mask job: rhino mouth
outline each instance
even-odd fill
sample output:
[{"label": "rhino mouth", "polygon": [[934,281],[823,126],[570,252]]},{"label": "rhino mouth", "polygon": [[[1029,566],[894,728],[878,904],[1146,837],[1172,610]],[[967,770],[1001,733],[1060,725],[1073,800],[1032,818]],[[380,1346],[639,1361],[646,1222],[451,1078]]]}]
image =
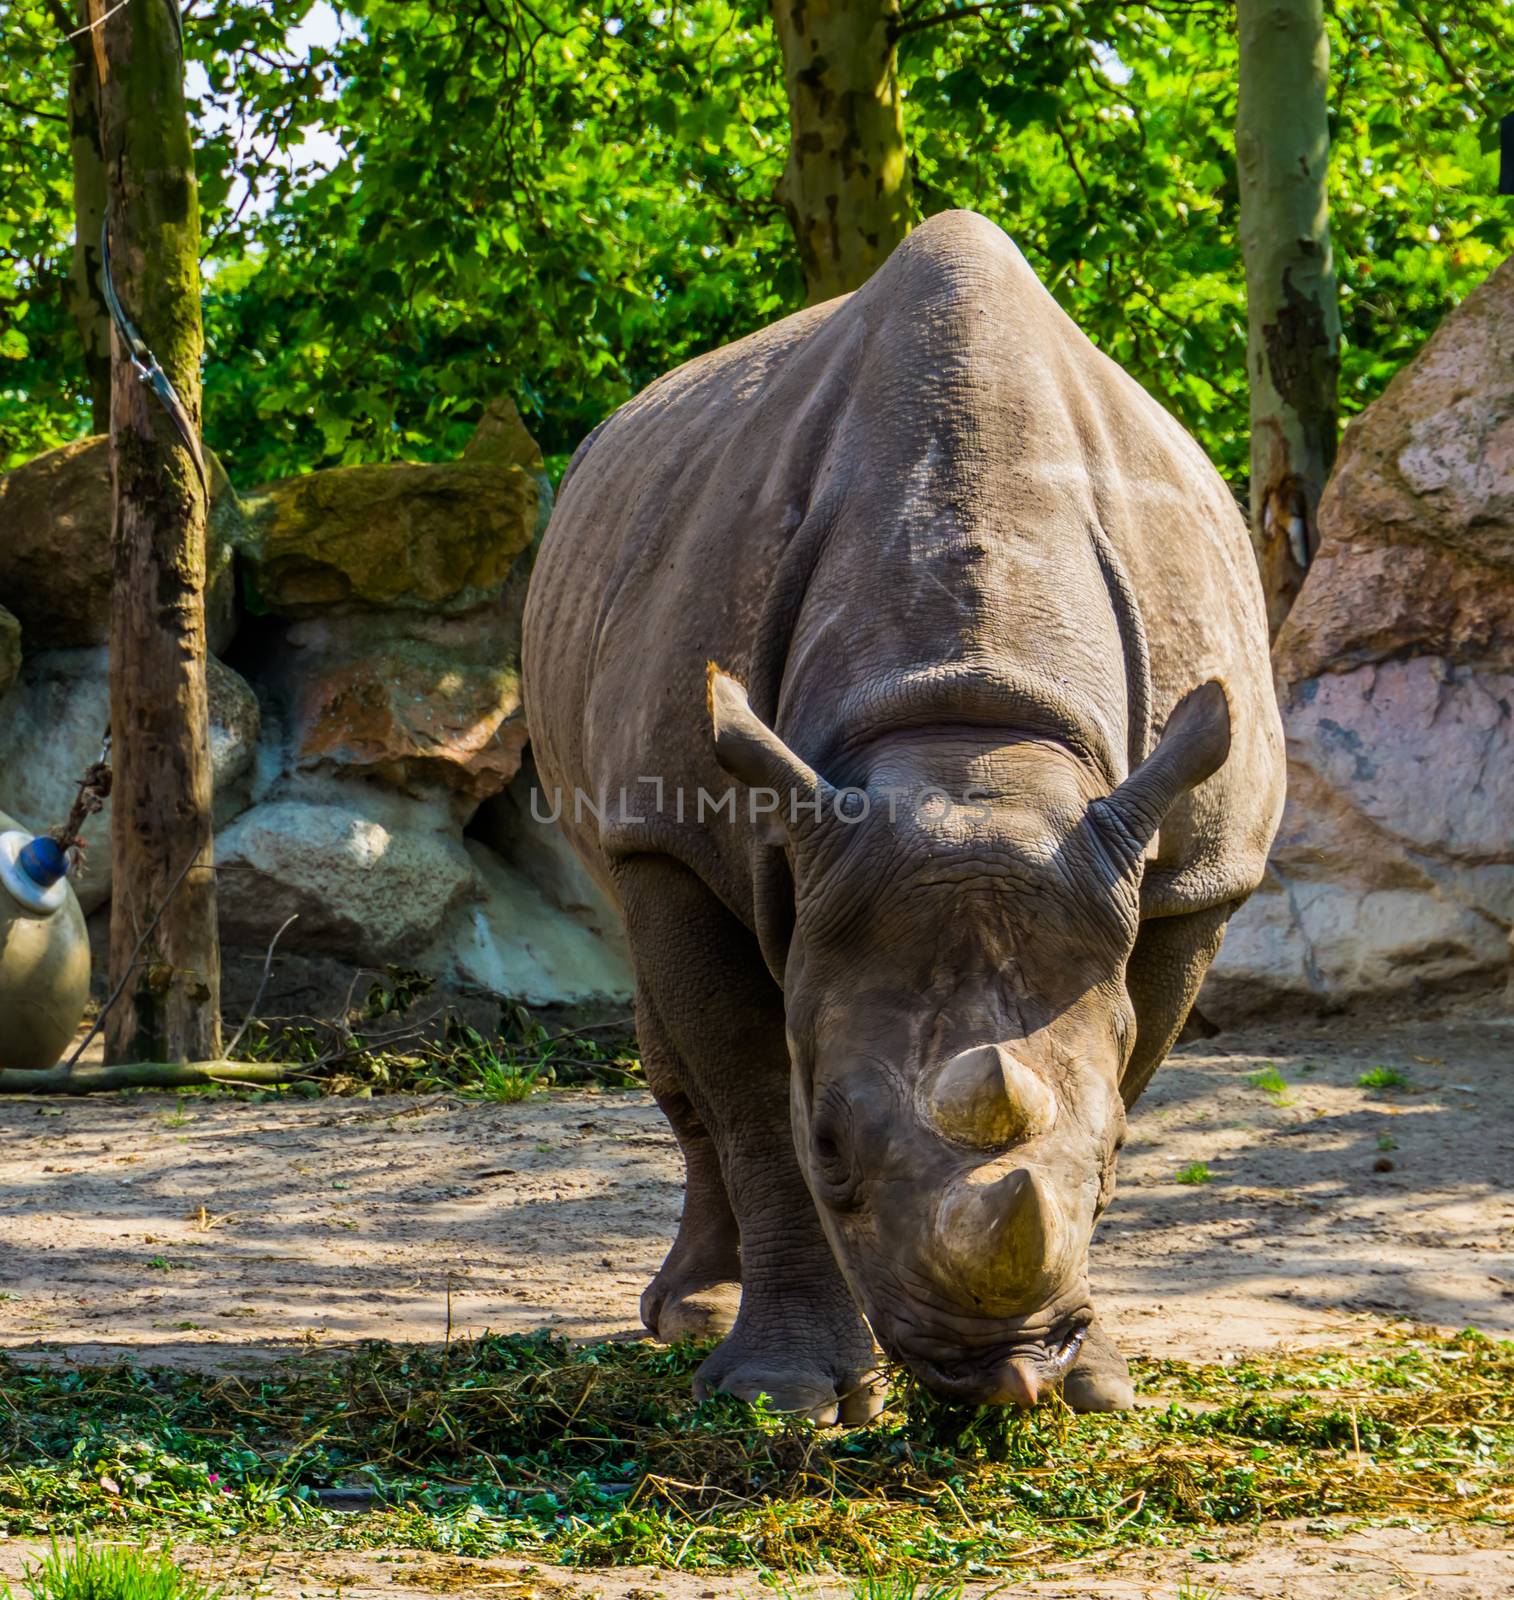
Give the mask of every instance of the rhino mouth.
[{"label": "rhino mouth", "polygon": [[1086,1315],[1066,1321],[1039,1337],[1014,1339],[960,1360],[943,1360],[907,1354],[906,1362],[929,1390],[947,1399],[974,1404],[1012,1404],[1029,1409],[1064,1380],[1076,1362],[1089,1328],[1090,1318]]}]

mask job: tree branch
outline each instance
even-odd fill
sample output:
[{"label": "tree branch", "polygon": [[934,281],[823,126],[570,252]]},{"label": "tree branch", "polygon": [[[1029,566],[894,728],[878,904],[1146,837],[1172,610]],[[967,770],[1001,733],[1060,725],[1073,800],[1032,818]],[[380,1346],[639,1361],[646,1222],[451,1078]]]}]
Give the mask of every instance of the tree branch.
[{"label": "tree branch", "polygon": [[0,1069],[0,1094],[54,1094],[77,1095],[131,1088],[177,1088],[212,1085],[264,1087],[294,1081],[304,1076],[300,1067],[287,1064],[222,1060],[199,1063],[130,1063],[101,1067],[71,1068],[65,1064],[44,1070]]},{"label": "tree branch", "polygon": [[66,114],[43,110],[17,102],[0,93],[0,105],[20,116],[50,120],[67,125],[68,120]]},{"label": "tree branch", "polygon": [[910,16],[897,23],[891,31],[895,40],[907,35],[964,18],[1002,9],[1008,0],[982,0],[982,3],[971,4],[923,16]]}]

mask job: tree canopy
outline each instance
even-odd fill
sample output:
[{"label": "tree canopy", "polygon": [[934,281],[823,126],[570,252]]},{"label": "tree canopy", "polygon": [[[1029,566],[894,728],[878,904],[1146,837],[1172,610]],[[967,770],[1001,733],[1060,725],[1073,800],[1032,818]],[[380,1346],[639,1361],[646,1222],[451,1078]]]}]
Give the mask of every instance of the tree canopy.
[{"label": "tree canopy", "polygon": [[[598,8],[562,0],[197,0],[185,12],[205,242],[205,436],[242,486],[321,464],[455,455],[492,394],[513,393],[549,454],[561,460],[600,418],[663,370],[801,306],[806,290],[778,187],[788,152],[788,113],[779,48],[766,11],[741,0],[684,0]],[[1233,7],[1219,2],[960,4],[909,0],[898,20],[898,66],[915,215],[968,205],[1002,224],[1079,325],[1185,421],[1235,484],[1246,474],[1245,325],[1233,136],[1237,74]],[[1341,406],[1348,415],[1372,399],[1450,307],[1514,246],[1514,208],[1496,199],[1498,119],[1514,102],[1514,0],[1338,0],[1332,8],[1331,206],[1343,329]],[[68,11],[60,4],[18,0],[0,25],[0,467],[89,429],[88,387],[78,333],[63,305],[74,228],[68,138]]]}]

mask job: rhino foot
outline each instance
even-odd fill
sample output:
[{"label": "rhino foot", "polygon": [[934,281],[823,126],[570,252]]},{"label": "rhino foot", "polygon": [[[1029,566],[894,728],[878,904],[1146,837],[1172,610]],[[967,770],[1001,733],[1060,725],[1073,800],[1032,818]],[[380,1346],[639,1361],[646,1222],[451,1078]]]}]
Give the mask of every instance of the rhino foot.
[{"label": "rhino foot", "polygon": [[772,1410],[800,1416],[822,1426],[864,1424],[880,1414],[887,1396],[875,1348],[859,1318],[859,1326],[831,1337],[810,1325],[798,1327],[792,1334],[762,1334],[740,1323],[700,1366],[694,1380],[694,1395],[699,1400],[721,1391],[752,1401],[764,1394]]},{"label": "rhino foot", "polygon": [[1076,1363],[1064,1381],[1062,1395],[1069,1408],[1081,1413],[1123,1411],[1134,1407],[1134,1389],[1126,1360],[1096,1320],[1089,1328]]},{"label": "rhino foot", "polygon": [[735,1323],[741,1299],[741,1283],[725,1277],[683,1278],[669,1274],[666,1265],[642,1292],[640,1308],[643,1323],[656,1338],[665,1343],[722,1338],[730,1332]]}]

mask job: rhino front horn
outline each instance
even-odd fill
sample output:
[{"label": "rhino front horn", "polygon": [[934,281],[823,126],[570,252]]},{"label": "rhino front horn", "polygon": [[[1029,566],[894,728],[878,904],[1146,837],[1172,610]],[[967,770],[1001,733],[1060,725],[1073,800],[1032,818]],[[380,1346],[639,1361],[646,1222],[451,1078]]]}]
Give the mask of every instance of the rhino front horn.
[{"label": "rhino front horn", "polygon": [[1034,1071],[998,1043],[966,1050],[946,1062],[931,1084],[927,1100],[927,1116],[934,1127],[948,1139],[971,1148],[1000,1149],[1047,1133],[1056,1120],[1057,1105],[1054,1093]]},{"label": "rhino front horn", "polygon": [[943,1199],[938,1217],[939,1242],[960,1283],[985,1310],[1011,1316],[1038,1308],[1061,1280],[1068,1250],[1067,1225],[1054,1195],[1040,1176],[1025,1167],[984,1183],[971,1174],[954,1185]]}]

